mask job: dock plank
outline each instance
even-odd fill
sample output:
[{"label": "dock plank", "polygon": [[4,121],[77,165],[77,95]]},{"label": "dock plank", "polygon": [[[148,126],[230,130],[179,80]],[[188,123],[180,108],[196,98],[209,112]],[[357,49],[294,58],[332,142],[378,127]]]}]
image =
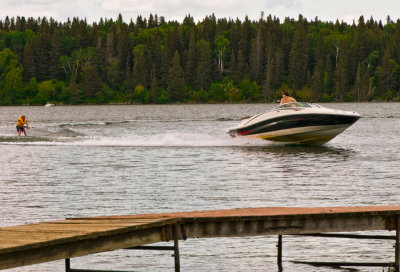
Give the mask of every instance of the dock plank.
[{"label": "dock plank", "polygon": [[84,239],[94,239],[101,236],[108,236],[134,230],[138,230],[147,227],[159,226],[163,221],[156,219],[141,220],[133,219],[100,219],[96,220],[80,219],[75,220],[68,220],[34,224],[15,226],[0,228],[0,253],[5,253],[18,250],[22,250],[54,245]]},{"label": "dock plank", "polygon": [[248,208],[228,209],[214,210],[198,211],[184,212],[162,213],[131,215],[105,216],[93,217],[96,218],[124,218],[128,219],[139,218],[212,218],[237,217],[245,218],[248,217],[256,217],[260,216],[264,217],[268,216],[275,217],[298,216],[302,217],[312,215],[334,215],[349,214],[376,213],[383,212],[386,214],[398,214],[400,206],[355,206],[351,207],[266,207]]}]

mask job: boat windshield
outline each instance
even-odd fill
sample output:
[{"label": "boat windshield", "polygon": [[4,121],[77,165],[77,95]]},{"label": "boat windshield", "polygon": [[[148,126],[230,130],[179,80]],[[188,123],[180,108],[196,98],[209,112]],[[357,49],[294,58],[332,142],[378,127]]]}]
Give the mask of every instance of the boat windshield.
[{"label": "boat windshield", "polygon": [[290,102],[292,103],[288,103],[282,104],[280,105],[275,108],[277,110],[281,109],[294,108],[309,108],[313,107],[309,104],[305,102]]}]

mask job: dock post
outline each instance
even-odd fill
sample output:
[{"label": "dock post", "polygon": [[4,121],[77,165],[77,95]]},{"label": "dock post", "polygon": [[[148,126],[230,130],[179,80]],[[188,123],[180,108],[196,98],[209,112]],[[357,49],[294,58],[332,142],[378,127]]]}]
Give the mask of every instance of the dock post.
[{"label": "dock post", "polygon": [[179,253],[178,236],[178,226],[179,225],[175,224],[173,226],[174,245],[174,254],[175,268],[175,272],[180,272],[180,258]]},{"label": "dock post", "polygon": [[70,259],[68,258],[66,259],[65,260],[65,264],[66,272],[70,272],[71,268],[70,270]]},{"label": "dock post", "polygon": [[395,265],[394,263],[395,268],[395,272],[400,272],[400,216],[397,216],[396,219],[396,233],[395,250]]},{"label": "dock post", "polygon": [[282,235],[278,235],[277,253],[277,258],[278,270],[279,272],[283,271],[282,262]]}]

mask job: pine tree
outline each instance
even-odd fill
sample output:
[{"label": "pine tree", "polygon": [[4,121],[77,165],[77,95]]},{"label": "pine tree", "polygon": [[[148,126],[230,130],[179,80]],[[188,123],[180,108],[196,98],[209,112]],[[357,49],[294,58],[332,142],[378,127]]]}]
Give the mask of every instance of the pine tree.
[{"label": "pine tree", "polygon": [[332,64],[332,55],[328,54],[326,57],[324,73],[323,77],[322,96],[326,98],[331,97],[332,91],[333,82],[334,76]]},{"label": "pine tree", "polygon": [[116,43],[117,45],[116,38],[116,29],[117,28],[113,27],[112,28],[108,34],[107,33],[106,50],[106,61],[109,62],[109,61],[114,59],[117,55],[116,50]]},{"label": "pine tree", "polygon": [[275,58],[274,64],[275,62],[274,68],[273,87],[273,88],[277,88],[278,86],[282,84],[282,78],[284,75],[285,74],[284,69],[285,66],[284,61],[284,54],[282,49],[281,48],[277,48],[275,51]]},{"label": "pine tree", "polygon": [[235,75],[236,75],[237,59],[236,55],[233,49],[232,49],[229,63],[229,67],[226,71],[229,78],[234,79]]},{"label": "pine tree", "polygon": [[127,68],[124,82],[124,86],[127,91],[127,100],[130,104],[132,102],[133,92],[135,87],[133,75],[131,69]]},{"label": "pine tree", "polygon": [[116,56],[118,60],[119,68],[118,78],[122,78],[122,77],[126,72],[127,65],[129,65],[130,61],[132,58],[132,48],[129,39],[129,35],[128,30],[126,25],[121,23],[119,27],[118,26],[117,35]]},{"label": "pine tree", "polygon": [[305,85],[307,79],[308,67],[308,55],[309,57],[308,49],[309,51],[308,44],[308,39],[306,30],[304,26],[304,23],[301,16],[299,16],[299,20],[296,26],[296,30],[294,36],[290,53],[290,57],[289,78],[291,87],[295,89],[299,89]]},{"label": "pine tree", "polygon": [[382,65],[378,66],[376,71],[377,79],[377,90],[380,95],[385,97],[391,99],[392,94],[398,92],[398,85],[399,87],[398,77],[400,69],[399,64],[393,59],[391,47],[388,44],[385,49],[384,54],[382,58]]},{"label": "pine tree", "polygon": [[78,87],[76,83],[76,76],[78,76],[74,73],[72,73],[70,79],[69,85],[71,93],[71,103],[73,104],[77,104],[81,103],[82,100],[81,95],[81,91]]},{"label": "pine tree", "polygon": [[[154,66],[154,68],[155,78],[157,82],[157,85],[161,87],[161,86],[165,87],[166,77],[167,73],[165,65],[163,62],[162,55],[162,44],[161,35],[163,35],[159,32],[158,31],[154,47],[154,51],[152,55],[153,59],[152,59]],[[163,86],[162,82],[163,83],[165,84]]]},{"label": "pine tree", "polygon": [[164,48],[163,46],[162,56],[163,62],[166,68],[171,66],[171,62],[174,56],[174,53],[178,50],[176,44],[174,40],[173,35],[170,29],[168,29],[166,34]]},{"label": "pine tree", "polygon": [[357,70],[355,83],[356,97],[357,101],[367,101],[370,95],[369,93],[370,87],[370,80],[368,70],[365,63],[361,61],[358,65]]},{"label": "pine tree", "polygon": [[261,18],[258,24],[255,38],[252,41],[249,64],[250,69],[249,70],[249,75],[250,79],[257,82],[257,83],[261,83],[261,77],[264,64],[264,48],[263,39],[262,32],[263,34],[262,27],[262,20]]},{"label": "pine tree", "polygon": [[168,71],[168,87],[167,89],[169,97],[172,101],[183,101],[184,98],[186,98],[185,86],[184,73],[180,63],[180,56],[178,51],[175,51],[175,53],[173,59],[172,59],[170,68]]},{"label": "pine tree", "polygon": [[158,31],[157,33],[153,34],[148,33],[150,34],[147,35],[146,46],[147,51],[146,49],[147,54],[146,57],[146,61],[149,65],[148,70],[149,68],[149,81],[151,84],[148,84],[149,87],[151,85],[154,80],[157,82],[163,78],[164,74],[164,69],[162,61],[161,41],[160,39]]},{"label": "pine tree", "polygon": [[24,32],[26,29],[26,25],[27,23],[25,17],[21,16],[23,17],[17,16],[16,23],[16,28],[15,30],[19,32]]},{"label": "pine tree", "polygon": [[347,79],[348,77],[348,60],[347,58],[349,54],[348,53],[348,47],[344,46],[338,58],[338,61],[335,73],[335,97],[336,101],[343,101],[348,88],[348,84],[349,84]]},{"label": "pine tree", "polygon": [[242,25],[241,26],[240,33],[239,50],[241,50],[244,58],[244,60],[249,60],[251,40],[252,36],[252,30],[251,23],[247,15]]},{"label": "pine tree", "polygon": [[190,34],[190,39],[187,57],[187,60],[185,68],[185,80],[187,84],[191,86],[195,86],[196,70],[197,62],[197,58],[196,37],[196,33],[194,29]]},{"label": "pine tree", "polygon": [[135,49],[135,58],[133,70],[133,74],[134,86],[140,85],[147,86],[148,82],[148,65],[146,61],[145,51],[144,47],[138,45]]},{"label": "pine tree", "polygon": [[312,90],[311,96],[311,100],[316,102],[321,100],[322,94],[323,84],[324,68],[324,64],[322,59],[319,59],[315,68],[313,75],[311,79],[311,92]]},{"label": "pine tree", "polygon": [[209,87],[211,83],[212,78],[211,77],[211,62],[210,64],[211,59],[210,44],[204,40],[200,40],[197,44],[198,60],[196,70],[196,87],[197,89],[201,89],[208,90]]},{"label": "pine tree", "polygon": [[29,82],[31,78],[36,78],[35,61],[35,54],[34,54],[32,45],[31,41],[29,41],[25,44],[23,56],[23,68],[24,66],[23,75],[23,79],[25,82]]},{"label": "pine tree", "polygon": [[240,36],[241,25],[242,25],[241,21],[238,19],[237,18],[234,24],[233,24],[229,34],[230,34],[229,38],[231,49],[232,47],[232,55],[236,55],[237,56],[239,50]]},{"label": "pine tree", "polygon": [[236,84],[239,84],[240,83],[242,79],[247,79],[248,77],[248,72],[247,74],[248,66],[244,56],[242,50],[239,50],[238,55],[236,60],[236,64],[233,71],[232,76],[232,78]]},{"label": "pine tree", "polygon": [[160,95],[159,89],[160,89],[158,85],[157,78],[153,78],[152,82],[151,83],[151,87],[149,91],[149,98],[151,103],[157,103],[158,98]]},{"label": "pine tree", "polygon": [[50,47],[51,45],[51,49],[49,53],[50,57],[49,69],[50,77],[56,79],[61,80],[65,77],[62,76],[64,75],[62,70],[60,66],[60,60],[62,53],[61,37],[60,33],[57,29],[53,34],[52,37]]},{"label": "pine tree", "polygon": [[38,38],[34,44],[33,50],[35,54],[36,75],[38,81],[42,81],[46,80],[51,79],[49,69],[50,57],[51,43],[49,34],[46,32],[38,37]]},{"label": "pine tree", "polygon": [[216,30],[216,18],[214,14],[210,15],[212,16],[206,16],[202,23],[203,27],[203,29],[201,37],[203,39],[210,44],[213,44],[215,36]]},{"label": "pine tree", "polygon": [[82,70],[83,74],[82,83],[83,91],[85,95],[89,99],[94,97],[96,93],[101,91],[101,89],[102,85],[97,66],[89,62],[86,62],[83,66]]},{"label": "pine tree", "polygon": [[271,41],[267,47],[266,60],[265,75],[265,79],[263,83],[263,90],[264,100],[268,100],[272,93],[275,75],[274,65],[275,66],[274,60],[274,56],[272,48]]},{"label": "pine tree", "polygon": [[366,56],[365,55],[367,50],[366,45],[366,27],[363,16],[359,16],[358,24],[356,28],[355,39],[355,47],[357,48],[356,52],[356,56],[355,60],[357,64],[358,63],[363,60],[364,60]]}]

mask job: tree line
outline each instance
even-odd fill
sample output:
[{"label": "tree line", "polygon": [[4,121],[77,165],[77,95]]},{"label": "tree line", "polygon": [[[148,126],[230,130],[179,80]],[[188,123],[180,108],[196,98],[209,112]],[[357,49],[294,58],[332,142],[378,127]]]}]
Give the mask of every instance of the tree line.
[{"label": "tree line", "polygon": [[270,102],[280,98],[281,91],[285,89],[299,100],[310,101],[400,101],[400,20],[393,22],[388,15],[385,23],[360,16],[357,23],[348,24],[344,22],[322,22],[317,18],[309,21],[300,14],[297,20],[287,17],[281,22],[279,18],[261,15],[258,20],[217,18],[211,15],[196,23],[189,14],[181,21],[166,21],[164,17],[151,14],[147,19],[140,16],[128,23],[124,22],[121,13],[116,20],[101,18],[99,22],[88,24],[86,20],[75,18],[62,22],[45,18],[7,17],[0,21],[0,105],[16,105],[20,104],[41,105],[49,101],[62,104],[137,103],[178,103]]}]

